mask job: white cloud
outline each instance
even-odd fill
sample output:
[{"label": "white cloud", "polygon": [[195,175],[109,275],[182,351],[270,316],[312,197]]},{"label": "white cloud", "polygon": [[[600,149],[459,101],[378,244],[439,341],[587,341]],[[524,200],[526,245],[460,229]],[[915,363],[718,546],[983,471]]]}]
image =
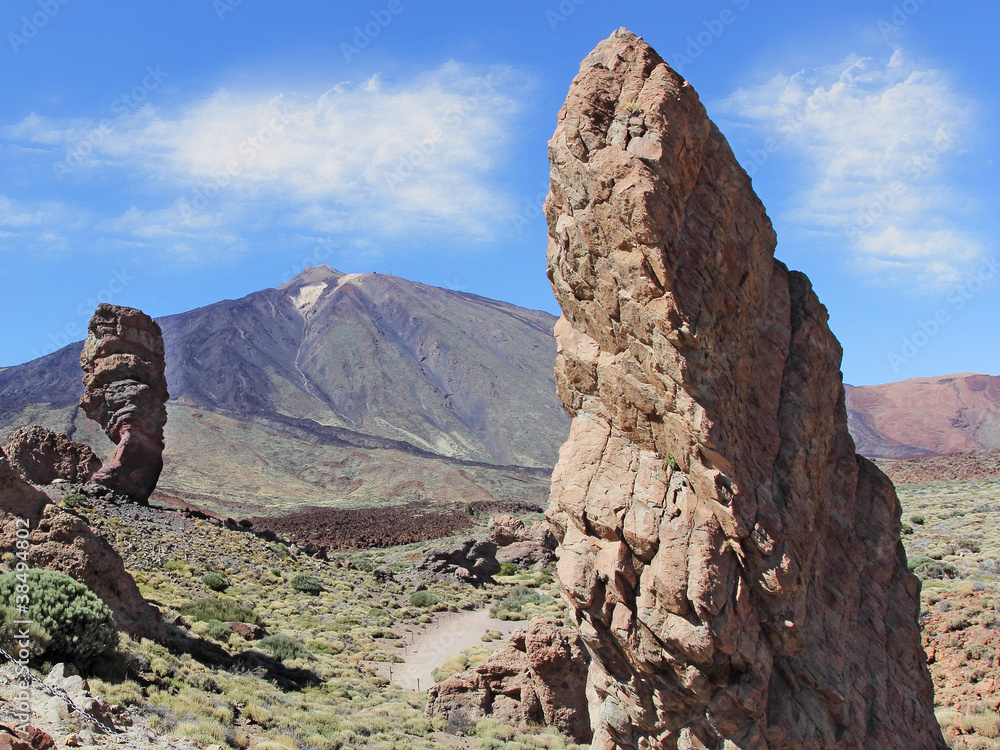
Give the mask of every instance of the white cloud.
[{"label": "white cloud", "polygon": [[191,241],[214,225],[219,230],[267,216],[305,232],[341,229],[392,235],[419,233],[488,239],[503,223],[503,210],[510,200],[494,185],[493,172],[501,161],[519,108],[508,94],[510,70],[477,74],[454,62],[401,84],[385,82],[378,75],[358,85],[344,82],[324,92],[221,90],[172,114],[147,106],[135,113],[104,123],[54,122],[32,115],[1,134],[49,148],[71,167],[69,179],[108,179],[107,169],[125,169],[132,176],[144,177],[151,190],[176,194],[164,208],[150,210],[133,209],[102,224],[104,230],[152,240],[156,236]]},{"label": "white cloud", "polygon": [[861,271],[880,275],[881,279],[938,288],[951,282],[984,252],[979,238],[962,228],[962,196],[953,189],[951,172],[969,133],[974,110],[941,71],[920,68],[913,59],[897,49],[888,60],[852,57],[834,66],[775,76],[761,85],[738,90],[722,103],[722,109],[755,126],[771,143],[771,150],[787,149],[801,165],[809,185],[796,196],[785,217],[805,231],[836,238],[852,250],[852,265]]}]

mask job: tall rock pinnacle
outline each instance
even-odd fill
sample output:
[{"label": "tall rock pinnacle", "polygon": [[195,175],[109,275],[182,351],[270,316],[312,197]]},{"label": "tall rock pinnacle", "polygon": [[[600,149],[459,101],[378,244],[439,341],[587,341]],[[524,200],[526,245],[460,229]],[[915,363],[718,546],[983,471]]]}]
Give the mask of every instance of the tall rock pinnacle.
[{"label": "tall rock pinnacle", "polygon": [[155,488],[163,466],[163,432],[167,417],[165,404],[169,397],[165,378],[164,343],[159,325],[140,310],[101,303],[89,323],[88,336],[81,354],[85,391],[80,403],[85,415],[99,423],[117,447],[101,469],[94,475],[92,481],[128,495],[138,502],[145,503]]},{"label": "tall rock pinnacle", "polygon": [[773,259],[777,236],[747,177],[691,87],[644,42],[623,28],[588,55],[572,85],[549,150],[553,178],[546,208],[549,229],[548,272],[564,315],[557,324],[559,392],[575,420],[553,476],[550,518],[560,537],[559,577],[592,658],[589,680],[596,748],[708,748],[712,750],[935,750],[946,748],[933,713],[932,685],[918,636],[919,580],[909,573],[900,539],[900,507],[892,484],[874,465],[857,455],[848,430],[840,365],[842,352],[808,279]]}]

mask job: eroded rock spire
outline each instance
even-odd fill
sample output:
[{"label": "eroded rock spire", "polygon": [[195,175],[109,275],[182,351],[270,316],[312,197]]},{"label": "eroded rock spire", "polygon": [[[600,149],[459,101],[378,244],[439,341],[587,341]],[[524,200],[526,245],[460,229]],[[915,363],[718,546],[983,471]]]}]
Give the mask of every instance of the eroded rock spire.
[{"label": "eroded rock spire", "polygon": [[163,466],[163,432],[167,417],[165,403],[169,399],[165,377],[164,344],[160,326],[141,310],[101,303],[89,323],[88,334],[81,356],[85,389],[80,404],[85,414],[99,423],[117,447],[99,471],[94,475],[92,481],[128,495],[138,502],[145,503],[155,487]]},{"label": "eroded rock spire", "polygon": [[917,628],[919,581],[908,571],[900,537],[900,507],[892,484],[873,464],[857,455],[847,427],[839,345],[808,279],[774,259],[776,234],[748,178],[691,87],[644,42],[623,28],[589,54],[573,83],[549,149],[553,180],[546,208],[549,230],[549,274],[564,315],[557,324],[559,392],[575,421],[553,477],[551,519],[561,538],[559,576],[593,659],[589,678],[598,748],[824,749],[935,750],[946,747],[934,717],[931,684]]}]

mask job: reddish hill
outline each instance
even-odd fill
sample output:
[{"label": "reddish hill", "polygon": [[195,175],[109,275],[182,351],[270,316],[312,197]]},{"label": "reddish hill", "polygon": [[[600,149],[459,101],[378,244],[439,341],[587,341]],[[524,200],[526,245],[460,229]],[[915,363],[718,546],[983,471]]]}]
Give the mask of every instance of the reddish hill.
[{"label": "reddish hill", "polygon": [[915,378],[891,384],[859,387],[846,386],[849,423],[860,454],[871,457],[898,457],[933,454],[948,454],[1000,448],[1000,377],[970,373],[964,373],[933,378]]}]

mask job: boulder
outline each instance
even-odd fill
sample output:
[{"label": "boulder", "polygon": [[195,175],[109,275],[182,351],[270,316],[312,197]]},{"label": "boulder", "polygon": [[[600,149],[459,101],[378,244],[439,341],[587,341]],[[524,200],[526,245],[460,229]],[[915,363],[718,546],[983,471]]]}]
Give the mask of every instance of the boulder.
[{"label": "boulder", "polygon": [[163,432],[167,417],[165,404],[169,397],[165,378],[164,345],[159,325],[139,310],[102,303],[97,308],[88,326],[88,336],[81,354],[85,391],[80,404],[86,416],[98,422],[117,446],[102,468],[93,476],[93,480],[144,505],[155,488],[163,465]]},{"label": "boulder", "polygon": [[[76,706],[114,731],[124,726],[131,726],[132,721],[125,710],[113,708],[101,699],[92,695],[88,681],[75,674],[67,674],[66,666],[60,662],[52,668],[44,681],[47,685],[71,699]],[[46,711],[51,713],[52,719],[66,722],[78,718],[79,714],[72,713],[62,697],[52,696],[45,704]],[[84,722],[89,726],[91,722]]]},{"label": "boulder", "polygon": [[557,388],[574,421],[553,476],[549,519],[560,542],[558,572],[565,598],[592,657],[588,681],[596,748],[680,748],[945,750],[917,625],[920,583],[908,570],[900,536],[900,507],[892,483],[870,462],[858,456],[848,430],[839,345],[808,279],[774,259],[777,236],[748,178],[691,86],[640,39],[622,28],[583,60],[550,141],[551,187],[545,208],[549,229],[548,273],[563,314],[557,324]]},{"label": "boulder", "polygon": [[86,483],[101,467],[101,462],[87,444],[72,441],[64,434],[56,433],[42,426],[35,425],[21,428],[9,436],[4,450],[10,463],[30,482],[40,485],[47,485],[62,480],[73,483]]},{"label": "boulder", "polygon": [[516,542],[525,541],[530,535],[521,519],[514,516],[504,514],[491,517],[488,528],[488,534],[496,543],[498,547],[505,547]]},{"label": "boulder", "polygon": [[585,693],[588,655],[577,631],[550,617],[540,617],[532,621],[527,629],[515,632],[509,641],[479,666],[449,678],[428,691],[427,716],[443,715],[450,720],[460,716],[464,722],[473,722],[489,717],[513,726],[536,725],[554,726],[576,742],[589,742],[592,736]]},{"label": "boulder", "polygon": [[126,571],[121,557],[102,536],[94,532],[81,516],[52,504],[47,496],[24,482],[0,450],[0,553],[16,552],[19,530],[28,529],[27,563],[31,567],[59,570],[87,586],[112,609],[119,627],[137,637],[161,638],[164,633],[158,610],[144,600],[132,577]]},{"label": "boulder", "polygon": [[56,745],[51,736],[37,727],[29,725],[25,727],[26,731],[18,732],[15,728],[0,724],[0,750],[55,750]]},{"label": "boulder", "polygon": [[429,575],[437,579],[469,583],[476,585],[494,582],[492,577],[500,572],[500,565],[497,559],[497,545],[493,540],[469,538],[454,547],[425,550],[421,560],[416,567],[417,572]]},{"label": "boulder", "polygon": [[555,552],[542,542],[534,539],[516,542],[498,550],[496,558],[501,565],[505,563],[512,563],[520,569],[526,569],[531,568],[542,569],[556,559]]},{"label": "boulder", "polygon": [[384,583],[392,581],[395,581],[394,573],[389,566],[378,566],[372,572],[372,576],[375,581],[380,583]]},{"label": "boulder", "polygon": [[544,521],[539,521],[532,525],[530,532],[530,538],[540,542],[551,550],[557,549],[558,542],[555,536],[552,532],[550,525]]},{"label": "boulder", "polygon": [[249,623],[239,622],[226,622],[225,624],[235,633],[247,641],[253,641],[262,639],[268,635],[267,631],[261,626]]}]

